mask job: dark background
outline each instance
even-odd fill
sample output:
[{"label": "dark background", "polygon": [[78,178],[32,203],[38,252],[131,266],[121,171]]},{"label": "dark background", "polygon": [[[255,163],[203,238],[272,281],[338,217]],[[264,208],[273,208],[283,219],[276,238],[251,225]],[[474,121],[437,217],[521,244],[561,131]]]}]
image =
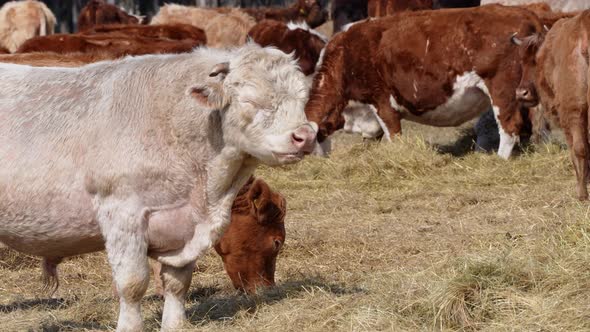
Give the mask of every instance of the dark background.
[{"label": "dark background", "polygon": [[[294,0],[106,0],[104,1],[124,8],[127,12],[140,15],[153,16],[164,3],[175,3],[187,5],[194,5],[202,7],[207,6],[231,6],[248,7],[271,6],[287,6],[294,2]],[[81,8],[85,5],[88,0],[42,0],[52,11],[55,15],[58,21],[57,32],[73,32],[76,25],[77,17]],[[9,1],[7,0],[0,0],[0,6]]]}]

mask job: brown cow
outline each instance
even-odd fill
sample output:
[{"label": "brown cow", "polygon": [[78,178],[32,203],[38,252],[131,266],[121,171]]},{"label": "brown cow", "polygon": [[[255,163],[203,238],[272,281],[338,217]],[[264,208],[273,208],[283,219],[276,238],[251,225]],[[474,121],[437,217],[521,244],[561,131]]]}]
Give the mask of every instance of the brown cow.
[{"label": "brown cow", "polygon": [[164,53],[179,53],[190,52],[197,46],[201,45],[202,42],[189,39],[181,40],[173,40],[124,36],[104,34],[89,35],[77,34],[58,34],[50,36],[36,37],[31,39],[24,43],[17,51],[17,53],[45,52],[66,53],[82,52],[82,53],[102,51],[112,54],[116,57],[128,55],[134,55]]},{"label": "brown cow", "polygon": [[590,11],[587,10],[573,18],[560,20],[552,27],[543,40],[543,35],[533,35],[523,40],[514,39],[515,43],[521,44],[521,54],[524,67],[522,78],[516,94],[518,98],[532,107],[540,101],[546,114],[564,130],[577,179],[577,195],[580,200],[588,199],[587,185],[589,173],[589,163],[590,153],[588,129],[588,108],[590,104],[589,73],[590,17]]},{"label": "brown cow", "polygon": [[368,13],[369,17],[381,17],[391,15],[395,13],[405,11],[409,11],[424,10],[433,9],[433,0],[368,0]]},{"label": "brown cow", "polygon": [[206,44],[207,40],[205,33],[202,29],[186,24],[149,25],[136,25],[113,24],[109,25],[100,25],[94,26],[84,31],[83,34],[115,34],[133,37],[158,38],[176,40],[191,39]]},{"label": "brown cow", "polygon": [[350,99],[373,105],[382,122],[386,139],[401,132],[401,119],[437,126],[456,126],[481,114],[492,104],[499,123],[500,143],[498,154],[504,158],[509,157],[523,125],[523,114],[514,94],[520,77],[520,64],[518,60],[518,49],[509,41],[513,32],[525,36],[543,31],[540,20],[531,12],[524,9],[493,5],[467,9],[406,12],[387,17],[355,23],[348,31],[335,35],[325,48],[325,57],[315,78],[306,109],[307,118],[319,125],[318,141],[322,141],[340,127],[329,121],[336,118],[333,113],[340,114]]},{"label": "brown cow", "polygon": [[[260,7],[258,8],[244,8],[242,10],[252,16],[257,22],[268,19],[286,22],[291,22],[304,21],[312,28],[317,27],[325,22],[328,15],[321,7],[318,0],[298,0],[291,6],[287,8]],[[223,11],[225,9],[221,8],[219,9]]]},{"label": "brown cow", "polygon": [[274,46],[286,53],[294,52],[300,67],[305,75],[310,75],[314,73],[316,64],[327,41],[327,38],[312,30],[304,23],[291,23],[286,24],[280,21],[268,20],[263,20],[252,28],[248,34],[254,41],[262,46]]},{"label": "brown cow", "polygon": [[5,4],[0,10],[0,45],[12,52],[13,52],[28,39],[37,36],[43,36],[53,34],[56,18],[49,8],[43,2],[27,0],[28,1],[12,1]]},{"label": "brown cow", "polygon": [[140,24],[140,18],[129,14],[114,5],[106,3],[102,0],[90,0],[82,9],[79,15],[77,26],[79,33],[96,25],[119,24]]}]

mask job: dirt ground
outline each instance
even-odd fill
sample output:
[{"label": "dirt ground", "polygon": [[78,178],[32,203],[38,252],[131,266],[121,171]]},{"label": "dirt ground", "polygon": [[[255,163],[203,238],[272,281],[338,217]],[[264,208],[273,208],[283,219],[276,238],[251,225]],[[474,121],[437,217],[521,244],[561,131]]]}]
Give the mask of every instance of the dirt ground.
[{"label": "dirt ground", "polygon": [[[203,331],[457,331],[472,330],[495,331],[590,331],[590,241],[589,204],[575,199],[573,173],[568,152],[556,143],[529,147],[508,162],[489,154],[467,153],[459,157],[437,152],[457,140],[462,129],[441,129],[404,123],[404,137],[390,144],[363,143],[359,138],[343,134],[337,134],[333,156],[328,159],[312,157],[297,165],[279,168],[260,167],[256,173],[288,198],[287,241],[278,259],[276,289],[261,290],[256,296],[243,295],[232,289],[219,258],[212,252],[198,262],[186,308],[190,323],[185,329]],[[118,306],[112,295],[110,272],[104,253],[69,259],[60,266],[60,289],[54,298],[49,299],[42,289],[39,259],[23,255],[5,248],[0,250],[0,330],[5,331],[52,331],[111,330],[115,328]],[[154,296],[151,286],[143,303],[143,313],[147,330],[158,330],[163,302]]]}]

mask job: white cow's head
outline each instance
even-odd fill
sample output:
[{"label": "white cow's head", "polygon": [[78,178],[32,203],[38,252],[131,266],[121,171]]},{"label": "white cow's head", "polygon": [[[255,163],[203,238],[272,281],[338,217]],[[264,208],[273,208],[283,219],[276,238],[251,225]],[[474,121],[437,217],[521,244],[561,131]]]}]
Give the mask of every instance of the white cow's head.
[{"label": "white cow's head", "polygon": [[304,75],[298,70],[297,63],[291,56],[273,48],[263,48],[255,44],[248,44],[233,51],[228,61],[217,64],[210,72],[210,79],[218,82],[217,86],[209,84],[205,89],[193,88],[192,93],[194,97],[221,109],[224,142],[231,145],[269,165],[276,165],[296,162],[302,159],[304,155],[313,152],[317,127],[313,128],[307,120],[303,109],[308,97],[308,91]]}]

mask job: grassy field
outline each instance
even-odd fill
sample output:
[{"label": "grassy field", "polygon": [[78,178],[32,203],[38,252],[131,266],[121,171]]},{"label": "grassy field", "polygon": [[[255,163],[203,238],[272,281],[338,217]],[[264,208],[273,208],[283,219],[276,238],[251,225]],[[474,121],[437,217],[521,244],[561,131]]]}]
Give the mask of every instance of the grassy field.
[{"label": "grassy field", "polygon": [[[277,265],[277,287],[252,296],[243,295],[233,290],[218,257],[211,253],[199,261],[187,305],[190,324],[186,330],[213,331],[400,331],[454,330],[511,331],[590,331],[590,239],[589,204],[577,201],[574,192],[574,179],[567,151],[557,144],[535,146],[507,162],[493,155],[468,153],[460,157],[439,153],[434,147],[455,142],[461,130],[431,128],[405,124],[404,137],[391,144],[364,144],[357,138],[341,134],[337,136],[333,155],[329,160],[312,157],[297,165],[281,168],[260,168],[256,173],[288,199],[287,239]],[[56,299],[48,299],[41,289],[39,259],[22,255],[8,249],[0,249],[0,330],[5,331],[113,330],[119,306],[112,296],[110,270],[102,253],[67,260],[60,267],[61,286]],[[150,288],[143,305],[145,322],[148,330],[158,330],[162,304]]]}]

